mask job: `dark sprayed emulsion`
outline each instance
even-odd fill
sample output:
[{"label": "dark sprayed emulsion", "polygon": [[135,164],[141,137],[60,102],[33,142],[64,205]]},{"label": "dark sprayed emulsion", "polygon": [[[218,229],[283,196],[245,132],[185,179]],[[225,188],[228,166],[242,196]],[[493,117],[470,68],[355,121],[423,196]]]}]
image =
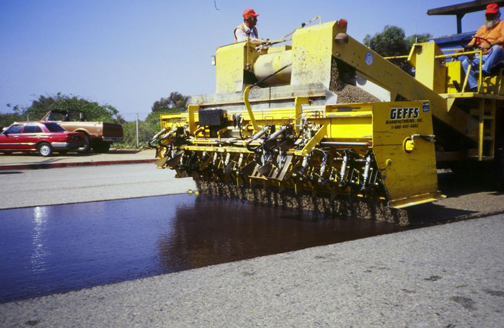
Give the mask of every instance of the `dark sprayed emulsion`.
[{"label": "dark sprayed emulsion", "polygon": [[184,194],[178,195],[55,206],[46,206],[0,211],[0,302],[7,302],[152,276],[267,255],[362,238],[402,230],[394,225],[363,220],[346,220],[327,218],[310,213],[270,207],[233,200],[202,196],[198,197]]}]

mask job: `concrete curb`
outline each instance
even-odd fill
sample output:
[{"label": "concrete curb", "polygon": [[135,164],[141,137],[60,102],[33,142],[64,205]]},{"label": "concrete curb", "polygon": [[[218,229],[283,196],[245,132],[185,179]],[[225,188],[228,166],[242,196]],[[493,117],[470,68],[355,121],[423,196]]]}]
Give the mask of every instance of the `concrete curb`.
[{"label": "concrete curb", "polygon": [[0,170],[18,170],[41,169],[45,169],[67,167],[92,166],[113,165],[128,164],[132,164],[151,163],[156,161],[156,159],[142,159],[138,160],[123,160],[105,161],[83,162],[78,162],[56,163],[41,163],[19,164],[14,164],[0,165]]}]

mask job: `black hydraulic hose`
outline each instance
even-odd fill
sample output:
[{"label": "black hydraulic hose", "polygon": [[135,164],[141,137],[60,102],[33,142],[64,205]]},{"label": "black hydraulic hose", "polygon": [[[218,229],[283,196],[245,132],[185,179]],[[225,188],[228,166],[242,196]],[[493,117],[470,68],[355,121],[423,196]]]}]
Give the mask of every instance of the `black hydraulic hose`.
[{"label": "black hydraulic hose", "polygon": [[246,149],[252,152],[254,152],[262,146],[260,145],[254,147],[249,144],[251,143],[247,143],[246,145]]},{"label": "black hydraulic hose", "polygon": [[268,79],[272,77],[288,67],[292,65],[292,63],[283,67],[269,75],[263,78],[252,85],[252,86],[256,86]]}]

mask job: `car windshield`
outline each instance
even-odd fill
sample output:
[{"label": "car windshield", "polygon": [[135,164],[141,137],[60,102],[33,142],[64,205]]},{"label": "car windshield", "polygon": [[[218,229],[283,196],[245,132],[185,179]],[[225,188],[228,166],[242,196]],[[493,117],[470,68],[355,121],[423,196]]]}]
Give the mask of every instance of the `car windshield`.
[{"label": "car windshield", "polygon": [[44,124],[50,132],[62,132],[67,131],[63,128],[62,128],[59,124],[55,123],[44,123]]}]

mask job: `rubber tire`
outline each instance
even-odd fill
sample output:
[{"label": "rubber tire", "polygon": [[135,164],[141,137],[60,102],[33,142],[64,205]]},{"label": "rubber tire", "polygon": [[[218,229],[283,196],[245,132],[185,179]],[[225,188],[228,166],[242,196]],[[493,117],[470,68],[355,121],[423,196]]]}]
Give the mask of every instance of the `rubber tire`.
[{"label": "rubber tire", "polygon": [[495,173],[494,182],[498,191],[504,191],[504,152],[502,151],[498,151],[495,156],[494,167]]},{"label": "rubber tire", "polygon": [[496,137],[496,143],[494,159],[494,174],[493,181],[495,184],[498,191],[504,191],[504,127],[501,126],[497,128]]},{"label": "rubber tire", "polygon": [[504,191],[504,102],[500,101],[498,104],[495,113],[495,137],[494,160],[490,163],[492,164],[487,174],[491,176],[490,182],[493,184],[498,191]]},{"label": "rubber tire", "polygon": [[107,153],[110,149],[111,143],[109,142],[98,142],[93,146],[93,150],[97,153]]},{"label": "rubber tire", "polygon": [[53,151],[53,150],[50,144],[44,142],[44,143],[39,144],[37,148],[40,155],[44,157],[48,157],[52,155]]},{"label": "rubber tire", "polygon": [[482,163],[480,163],[475,161],[464,160],[466,161],[460,161],[451,163],[449,167],[452,171],[454,173],[463,179],[474,178],[476,178],[474,177],[481,178],[474,174],[479,171],[479,169],[478,165]]},{"label": "rubber tire", "polygon": [[85,137],[85,146],[78,148],[78,151],[84,153],[89,153],[91,150],[91,137],[90,139],[89,135],[85,134],[84,139]]}]

